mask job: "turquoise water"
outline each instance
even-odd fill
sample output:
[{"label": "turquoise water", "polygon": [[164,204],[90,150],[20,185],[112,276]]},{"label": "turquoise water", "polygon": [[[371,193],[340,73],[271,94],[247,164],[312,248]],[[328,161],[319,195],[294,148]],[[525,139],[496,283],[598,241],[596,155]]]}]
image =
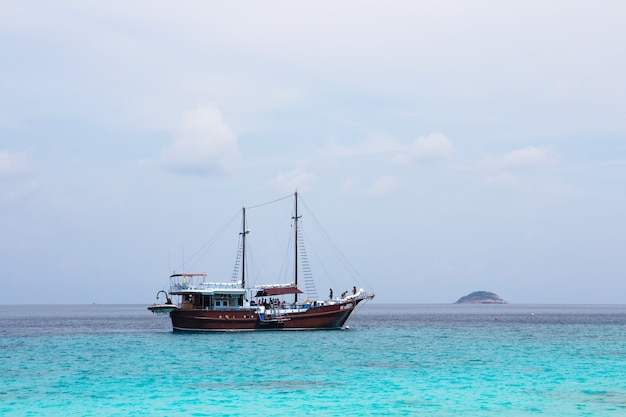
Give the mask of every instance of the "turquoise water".
[{"label": "turquoise water", "polygon": [[154,416],[271,415],[275,416],[390,415],[481,416],[626,416],[626,306],[544,306],[381,305],[372,303],[364,305],[349,321],[350,330],[331,331],[187,334],[172,333],[168,317],[153,316],[142,306],[0,306],[0,414],[4,416]]}]

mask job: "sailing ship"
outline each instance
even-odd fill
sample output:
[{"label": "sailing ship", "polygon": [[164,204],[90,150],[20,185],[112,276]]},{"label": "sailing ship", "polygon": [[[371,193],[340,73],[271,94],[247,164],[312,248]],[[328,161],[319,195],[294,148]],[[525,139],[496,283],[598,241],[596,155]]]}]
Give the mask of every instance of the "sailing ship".
[{"label": "sailing ship", "polygon": [[[334,297],[331,289],[328,299],[313,299],[306,293],[308,285],[302,290],[298,271],[303,267],[298,264],[304,249],[298,235],[300,215],[298,209],[298,192],[294,192],[293,234],[295,254],[292,282],[275,284],[248,285],[246,261],[246,241],[249,231],[247,227],[246,208],[242,208],[242,225],[238,261],[241,267],[241,273],[237,280],[226,282],[209,282],[205,273],[175,273],[170,276],[170,289],[168,294],[161,290],[157,295],[157,301],[161,292],[165,294],[165,301],[148,307],[153,313],[169,314],[174,331],[193,331],[197,332],[220,331],[297,330],[330,329],[342,329],[350,316],[361,302],[373,299],[375,295],[355,286],[351,292],[345,290],[339,297]],[[171,300],[175,297],[177,302]]]}]

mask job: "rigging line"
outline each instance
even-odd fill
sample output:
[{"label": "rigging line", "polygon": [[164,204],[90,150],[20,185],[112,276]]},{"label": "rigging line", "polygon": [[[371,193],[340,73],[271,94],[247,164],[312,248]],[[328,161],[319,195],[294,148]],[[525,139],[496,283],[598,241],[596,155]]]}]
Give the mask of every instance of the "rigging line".
[{"label": "rigging line", "polygon": [[353,273],[361,280],[363,281],[365,285],[371,289],[370,285],[350,262],[347,258],[339,248],[334,242],[318,220],[317,219],[310,208],[302,198],[299,198],[301,202],[307,210],[311,217],[317,225],[321,231],[339,254],[345,263],[351,268]]},{"label": "rigging line", "polygon": [[[292,236],[287,236],[287,245],[285,246],[285,250],[283,255],[283,259],[282,263],[280,267],[279,275],[285,283],[290,282],[290,279],[293,280],[293,274],[290,274],[289,268],[293,266],[290,256],[293,254],[293,250],[292,246],[293,242]],[[294,227],[290,224],[290,228]]]},{"label": "rigging line", "polygon": [[[187,262],[190,262],[197,256],[202,252],[210,248],[225,231],[233,222],[237,218],[241,212],[239,209],[228,222],[213,236],[207,241],[193,254],[191,256]],[[198,261],[195,261],[192,265],[193,268],[196,265]],[[185,260],[183,264],[184,267]]]},{"label": "rigging line", "polygon": [[258,270],[259,275],[263,273],[267,264],[271,254],[274,248],[278,242],[278,237],[283,231],[285,223],[287,222],[288,216],[281,216],[278,218],[282,219],[276,228],[276,232],[273,238],[268,242],[270,243],[265,245],[265,252]]},{"label": "rigging line", "polygon": [[318,263],[316,266],[320,266],[321,268],[332,285],[333,286],[337,286],[333,279],[333,275],[329,271],[325,264],[322,262],[322,258],[319,254],[306,233],[304,233],[303,228],[301,228],[302,234],[307,243],[307,248],[313,252]]},{"label": "rigging line", "polygon": [[285,200],[285,199],[289,198],[293,198],[293,195],[291,194],[274,200],[245,208],[248,209],[252,209],[275,203],[279,201]]},{"label": "rigging line", "polygon": [[246,287],[249,288],[253,287],[253,283],[257,283],[259,279],[257,271],[258,269],[256,261],[254,257],[254,240],[246,238],[246,249],[245,254],[241,254],[245,256],[246,270]]}]

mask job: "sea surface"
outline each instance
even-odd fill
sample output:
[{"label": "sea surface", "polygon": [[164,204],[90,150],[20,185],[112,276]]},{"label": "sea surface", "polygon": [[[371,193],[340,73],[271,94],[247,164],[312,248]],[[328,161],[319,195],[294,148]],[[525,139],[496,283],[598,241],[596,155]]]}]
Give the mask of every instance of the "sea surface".
[{"label": "sea surface", "polygon": [[142,305],[0,306],[0,416],[371,416],[626,416],[626,306],[544,305],[385,305],[372,302],[361,307],[348,322],[350,330],[240,333],[172,333],[169,317],[153,315]]}]

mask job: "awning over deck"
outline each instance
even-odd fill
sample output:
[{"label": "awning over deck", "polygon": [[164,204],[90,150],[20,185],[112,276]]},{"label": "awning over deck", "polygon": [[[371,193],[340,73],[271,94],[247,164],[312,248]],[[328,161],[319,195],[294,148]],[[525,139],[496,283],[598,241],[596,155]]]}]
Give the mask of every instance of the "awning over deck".
[{"label": "awning over deck", "polygon": [[178,277],[197,277],[199,276],[204,277],[208,276],[204,273],[182,273],[178,274],[173,274],[169,277],[171,278]]},{"label": "awning over deck", "polygon": [[262,288],[257,291],[256,297],[272,296],[290,294],[299,294],[304,293],[295,286],[277,286],[275,287],[266,287]]}]

